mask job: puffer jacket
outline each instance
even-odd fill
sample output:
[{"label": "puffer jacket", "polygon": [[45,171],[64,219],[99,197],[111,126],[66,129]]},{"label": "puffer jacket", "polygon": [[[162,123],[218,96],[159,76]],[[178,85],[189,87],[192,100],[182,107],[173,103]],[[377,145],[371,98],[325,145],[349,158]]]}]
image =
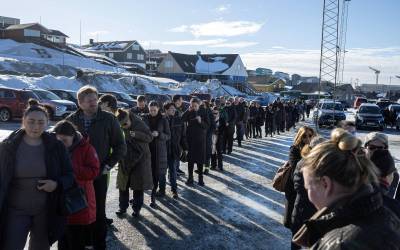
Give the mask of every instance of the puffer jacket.
[{"label": "puffer jacket", "polygon": [[87,225],[92,223],[96,221],[96,207],[95,192],[93,184],[93,180],[96,178],[99,173],[100,165],[98,157],[96,152],[93,146],[89,142],[89,138],[83,137],[79,134],[77,134],[75,142],[69,149],[71,157],[73,170],[75,179],[78,185],[84,189],[86,197],[88,203],[88,207],[82,210],[77,213],[68,216],[67,223],[75,225]]},{"label": "puffer jacket", "polygon": [[[66,190],[72,187],[74,181],[73,172],[69,155],[64,145],[53,136],[49,133],[45,132],[42,135],[43,143],[45,147],[45,161],[47,173],[47,178],[57,182],[57,189],[51,193],[48,193],[47,204],[47,223],[48,239],[51,246],[55,242],[63,235],[67,217],[63,214],[61,201],[62,193]],[[7,215],[7,197],[10,184],[14,175],[14,171],[16,162],[16,153],[25,133],[24,129],[21,129],[14,132],[0,144],[0,245],[3,245],[1,241],[5,240],[3,234],[3,229]]]},{"label": "puffer jacket", "polygon": [[293,237],[293,242],[301,246],[313,249],[340,249],[371,250],[380,249],[393,250],[400,249],[400,220],[387,208],[383,206],[383,201],[381,192],[375,189],[370,185],[363,185],[355,194],[341,199],[330,206],[319,211],[309,220],[303,226]]}]

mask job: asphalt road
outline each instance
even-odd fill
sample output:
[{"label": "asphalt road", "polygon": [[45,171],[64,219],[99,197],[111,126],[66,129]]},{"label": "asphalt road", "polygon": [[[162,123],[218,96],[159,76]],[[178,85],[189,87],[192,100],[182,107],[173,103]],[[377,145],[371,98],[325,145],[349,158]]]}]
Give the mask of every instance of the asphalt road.
[{"label": "asphalt road", "polygon": [[[282,135],[259,139],[252,139],[244,143],[242,148],[235,147],[232,155],[224,156],[225,172],[212,171],[205,179],[206,186],[187,187],[184,183],[185,176],[178,180],[180,198],[176,200],[172,199],[169,192],[166,198],[159,200],[157,210],[149,207],[149,194],[145,194],[145,205],[142,211],[141,218],[136,219],[128,215],[123,218],[116,217],[115,213],[118,209],[118,191],[115,187],[116,177],[116,170],[112,171],[107,201],[107,213],[109,217],[114,219],[114,223],[110,229],[108,237],[108,249],[290,249],[290,232],[280,224],[284,210],[284,195],[274,190],[271,186],[271,181],[277,168],[287,159],[289,146],[291,145],[295,131],[291,131]],[[400,155],[400,134],[391,128],[383,131],[388,134],[390,142],[390,149],[396,158]],[[19,123],[0,123],[0,141],[12,131],[19,127]],[[325,136],[329,135],[330,129],[320,129],[320,133]],[[359,131],[357,135],[363,138],[368,131]],[[186,171],[187,167],[184,163],[181,168]],[[396,159],[396,164],[399,169],[400,161]]]}]

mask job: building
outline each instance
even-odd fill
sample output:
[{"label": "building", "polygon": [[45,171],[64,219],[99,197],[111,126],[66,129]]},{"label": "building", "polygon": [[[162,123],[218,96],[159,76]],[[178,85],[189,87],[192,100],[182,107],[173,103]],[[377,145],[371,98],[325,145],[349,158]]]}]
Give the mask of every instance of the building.
[{"label": "building", "polygon": [[400,91],[400,85],[394,85],[376,84],[361,84],[358,88],[357,86],[357,90],[366,93],[373,93],[371,92],[380,93],[385,93],[389,91]]},{"label": "building", "polygon": [[237,54],[201,54],[201,52],[197,52],[197,54],[183,54],[171,52],[168,52],[167,56],[162,61],[158,68],[158,73],[165,77],[171,78],[177,81],[184,81],[188,79],[196,80],[205,82],[209,79],[218,79],[224,84],[234,86],[239,88],[239,85],[245,85],[248,75],[245,67],[239,55]]},{"label": "building", "polygon": [[56,44],[66,45],[66,39],[69,37],[60,31],[49,29],[38,23],[28,23],[26,24],[18,24],[10,25],[1,31],[2,39],[10,39],[14,40],[18,42],[30,42],[33,40],[37,40],[44,39],[52,42]]},{"label": "building", "polygon": [[162,61],[167,55],[167,53],[161,53],[163,52],[157,49],[148,49],[150,50],[145,50],[146,54],[146,70],[149,75],[156,75],[158,66],[160,65]]},{"label": "building", "polygon": [[255,70],[247,70],[247,73],[249,77],[252,76],[257,76],[257,74]]},{"label": "building", "polygon": [[142,46],[138,42],[134,40],[126,41],[121,41],[99,42],[95,42],[91,38],[89,44],[82,46],[86,52],[94,53],[106,56],[118,62],[122,65],[128,67],[133,67],[133,68],[138,66],[144,70],[146,67],[146,53]]},{"label": "building", "polygon": [[302,78],[300,75],[296,74],[292,74],[291,79],[291,85],[294,86],[292,85],[297,85],[301,82],[301,78]]},{"label": "building", "polygon": [[12,25],[16,25],[20,24],[20,19],[8,17],[0,16],[0,30],[3,29],[7,28],[7,27]]},{"label": "building", "polygon": [[290,77],[289,74],[284,72],[278,71],[277,71],[272,75],[275,76],[277,78],[283,79],[288,81],[289,79],[290,81]]},{"label": "building", "polygon": [[270,69],[264,68],[257,68],[256,71],[256,75],[261,76],[271,76],[273,73],[274,72]]}]

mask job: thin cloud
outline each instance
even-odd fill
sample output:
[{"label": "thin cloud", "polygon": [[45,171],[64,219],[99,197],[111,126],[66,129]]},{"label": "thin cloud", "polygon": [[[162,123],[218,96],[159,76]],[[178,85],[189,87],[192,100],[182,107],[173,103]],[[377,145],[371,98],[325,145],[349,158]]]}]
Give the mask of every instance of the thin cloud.
[{"label": "thin cloud", "polygon": [[90,36],[106,35],[110,33],[109,31],[105,30],[101,30],[97,31],[94,31],[86,33]]},{"label": "thin cloud", "polygon": [[175,32],[188,32],[197,37],[207,36],[211,36],[230,37],[256,33],[263,27],[264,23],[253,22],[249,21],[234,21],[230,22],[221,20],[219,21],[215,21],[206,23],[198,24],[194,24],[189,26],[183,25],[171,29],[168,31]]},{"label": "thin cloud", "polygon": [[223,4],[225,5],[221,5],[216,8],[215,11],[219,13],[224,13],[229,12],[231,5],[229,4]]},{"label": "thin cloud", "polygon": [[183,46],[198,46],[211,45],[215,45],[220,44],[226,42],[226,39],[213,39],[209,40],[189,40],[175,41],[171,41],[163,42],[164,45],[168,45]]},{"label": "thin cloud", "polygon": [[251,42],[244,41],[240,42],[224,43],[223,43],[211,45],[208,47],[221,48],[243,48],[253,46],[258,44],[258,42]]},{"label": "thin cloud", "polygon": [[[400,72],[400,47],[389,47],[387,48],[357,48],[355,49],[349,48],[345,58],[344,81],[348,83],[358,78],[360,83],[375,83],[375,74],[367,66],[374,66],[381,70],[380,83],[389,85],[390,77],[392,77],[392,84],[399,84],[400,80],[393,77]],[[319,76],[319,65],[320,49],[310,50],[284,49],[270,49],[263,52],[257,53],[252,53],[240,54],[243,60],[248,68],[266,67],[278,71],[283,71],[291,74],[296,73],[306,76]]]}]

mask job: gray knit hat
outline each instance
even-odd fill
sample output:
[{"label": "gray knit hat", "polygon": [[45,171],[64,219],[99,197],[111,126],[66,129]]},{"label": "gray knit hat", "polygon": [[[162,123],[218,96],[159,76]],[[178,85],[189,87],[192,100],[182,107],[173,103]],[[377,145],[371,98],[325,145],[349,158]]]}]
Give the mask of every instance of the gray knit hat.
[{"label": "gray knit hat", "polygon": [[367,146],[369,142],[374,141],[376,140],[381,142],[387,146],[388,146],[388,136],[386,134],[378,132],[372,132],[368,134],[367,134],[365,138],[364,146],[366,147]]}]

